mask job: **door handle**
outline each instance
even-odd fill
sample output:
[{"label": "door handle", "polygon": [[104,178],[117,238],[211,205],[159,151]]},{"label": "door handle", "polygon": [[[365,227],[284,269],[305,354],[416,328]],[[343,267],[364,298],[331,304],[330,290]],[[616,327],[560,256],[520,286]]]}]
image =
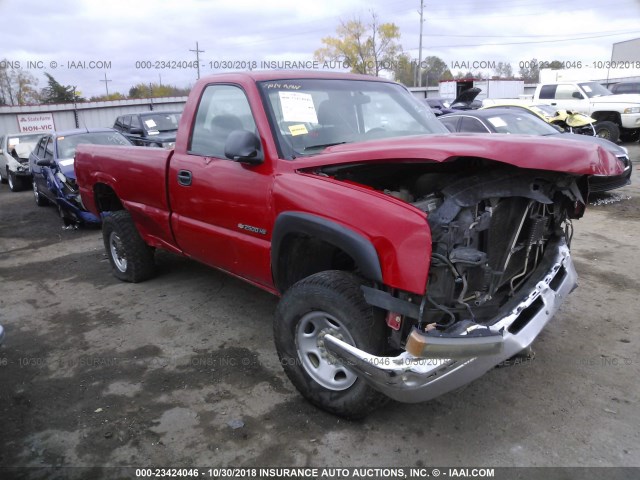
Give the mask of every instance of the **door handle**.
[{"label": "door handle", "polygon": [[177,175],[178,183],[183,186],[190,186],[192,182],[192,174],[190,171],[186,170],[179,170]]},{"label": "door handle", "polygon": [[553,106],[557,105],[557,103],[552,102],[551,105]]}]

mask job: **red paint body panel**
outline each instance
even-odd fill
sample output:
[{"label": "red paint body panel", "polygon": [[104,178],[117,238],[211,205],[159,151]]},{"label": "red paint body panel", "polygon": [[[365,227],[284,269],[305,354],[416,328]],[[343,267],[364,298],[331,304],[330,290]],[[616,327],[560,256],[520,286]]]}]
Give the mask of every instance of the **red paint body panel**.
[{"label": "red paint body panel", "polygon": [[[275,293],[271,269],[271,235],[278,214],[287,211],[310,213],[346,227],[368,239],[377,251],[385,285],[416,293],[424,293],[431,254],[431,237],[424,213],[408,204],[370,188],[302,172],[316,166],[379,161],[444,162],[463,157],[479,157],[523,168],[559,171],[582,175],[617,175],[623,172],[620,163],[604,149],[582,143],[537,137],[460,134],[453,135],[427,135],[361,142],[330,147],[321,154],[292,161],[280,159],[256,81],[301,78],[324,78],[387,81],[366,76],[308,72],[260,72],[217,75],[201,79],[192,90],[182,116],[173,154],[165,150],[139,147],[80,146],[77,150],[75,168],[85,207],[99,215],[94,196],[94,185],[102,183],[112,188],[132,216],[143,238],[151,245],[181,253],[245,279]],[[204,90],[210,84],[233,84],[243,89],[250,103],[265,157],[262,165],[250,166],[225,160],[188,154],[188,145],[198,104]],[[184,187],[177,183],[179,170],[189,170],[193,176],[192,186]],[[265,231],[257,232],[241,229],[242,223]]]}]

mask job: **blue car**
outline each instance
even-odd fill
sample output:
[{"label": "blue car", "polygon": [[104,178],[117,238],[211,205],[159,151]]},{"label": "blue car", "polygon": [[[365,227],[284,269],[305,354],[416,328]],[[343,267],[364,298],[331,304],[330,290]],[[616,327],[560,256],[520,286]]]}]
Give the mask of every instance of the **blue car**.
[{"label": "blue car", "polygon": [[76,149],[79,144],[89,144],[131,146],[131,142],[121,134],[112,129],[80,129],[63,132],[57,132],[46,135],[39,141],[29,158],[29,168],[32,174],[33,192],[37,206],[44,206],[50,204],[56,205],[65,226],[89,224],[100,224],[102,220],[86,210],[82,204],[78,189],[74,168],[74,158]]}]

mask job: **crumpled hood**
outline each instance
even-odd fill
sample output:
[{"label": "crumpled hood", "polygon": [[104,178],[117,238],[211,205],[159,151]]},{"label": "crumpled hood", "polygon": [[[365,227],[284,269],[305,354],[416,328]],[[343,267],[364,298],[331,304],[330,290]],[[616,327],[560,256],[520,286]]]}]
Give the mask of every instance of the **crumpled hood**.
[{"label": "crumpled hood", "polygon": [[414,162],[423,161],[446,162],[462,157],[479,157],[523,168],[555,171],[583,175],[618,175],[623,172],[623,168],[615,156],[602,146],[583,142],[560,142],[554,139],[527,135],[500,135],[459,133],[446,135],[439,134],[402,137],[338,145],[325,149],[323,153],[309,157],[299,157],[290,163],[297,169],[340,164],[396,160],[400,162]]},{"label": "crumpled hood", "polygon": [[34,149],[37,143],[28,143],[20,143],[12,147],[16,152],[19,158],[24,159],[28,159],[31,153]]},{"label": "crumpled hood", "polygon": [[640,94],[615,94],[613,95],[609,95],[598,97],[593,97],[589,99],[591,103],[627,103],[640,104]]}]

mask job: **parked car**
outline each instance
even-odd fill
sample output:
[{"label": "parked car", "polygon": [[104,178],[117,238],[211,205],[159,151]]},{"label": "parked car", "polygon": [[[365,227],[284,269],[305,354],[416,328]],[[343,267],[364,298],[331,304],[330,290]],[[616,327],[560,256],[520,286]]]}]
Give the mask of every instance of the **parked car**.
[{"label": "parked car", "polygon": [[627,81],[618,83],[617,83],[609,87],[609,90],[614,94],[640,94],[640,81]]},{"label": "parked car", "polygon": [[591,192],[602,192],[622,187],[629,184],[632,171],[632,164],[629,158],[627,149],[605,139],[598,137],[561,132],[532,113],[522,110],[495,108],[452,113],[438,118],[451,132],[482,133],[523,134],[557,138],[562,141],[570,140],[594,144],[602,147],[617,157],[623,167],[623,172],[618,176],[591,177],[589,183]]},{"label": "parked car", "polygon": [[17,133],[15,134],[10,134],[0,137],[0,180],[3,184],[8,182],[11,191],[19,191],[28,187],[31,183],[31,175],[28,166],[29,155],[35,147],[43,134]]},{"label": "parked car", "polygon": [[126,137],[135,145],[151,147],[159,147],[170,149],[174,147],[175,143],[177,130],[182,112],[176,111],[166,112],[160,111],[147,112],[120,116],[116,119],[113,128],[121,133]]},{"label": "parked car", "polygon": [[560,110],[553,106],[545,104],[531,104],[527,102],[519,102],[511,99],[484,99],[482,109],[501,108],[506,108],[529,112],[535,114],[548,123],[558,127],[566,132],[592,136],[598,136],[606,139],[610,136],[606,122],[598,122],[593,118],[583,113],[563,110]]},{"label": "parked car", "polygon": [[190,92],[174,150],[81,145],[77,150],[75,167],[84,206],[97,216],[104,214],[103,239],[113,274],[122,281],[139,282],[155,275],[154,251],[159,248],[183,255],[228,272],[280,297],[273,326],[277,353],[290,380],[308,400],[334,414],[360,418],[384,403],[384,395],[405,402],[423,402],[464,385],[531,345],[577,283],[569,249],[571,221],[582,216],[587,200],[586,180],[593,175],[619,175],[624,168],[610,152],[590,144],[516,135],[452,135],[404,86],[378,77],[322,72],[265,71],[221,74],[200,79]]},{"label": "parked car", "polygon": [[38,142],[36,147],[29,157],[29,168],[32,174],[32,185],[35,201],[38,206],[44,206],[50,204],[56,205],[59,213],[65,225],[78,224],[97,224],[101,222],[100,218],[85,209],[79,195],[74,168],[74,158],[77,146],[83,144],[122,146],[131,146],[130,142],[121,134],[111,129],[79,129],[63,132],[58,132],[46,135]]},{"label": "parked car", "polygon": [[433,113],[437,116],[444,115],[442,114],[452,113],[454,110],[450,108],[448,103],[444,99],[440,98],[426,98],[425,101],[428,105]]}]

